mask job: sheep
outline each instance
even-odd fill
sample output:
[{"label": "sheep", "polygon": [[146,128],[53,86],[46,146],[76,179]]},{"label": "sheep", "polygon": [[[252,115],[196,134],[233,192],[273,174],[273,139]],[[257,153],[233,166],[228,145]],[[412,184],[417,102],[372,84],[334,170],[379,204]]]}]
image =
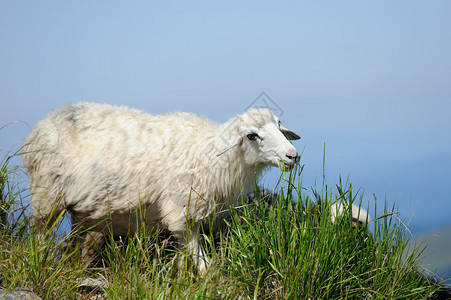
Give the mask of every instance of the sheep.
[{"label": "sheep", "polygon": [[123,106],[81,102],[74,105],[68,105],[52,112],[48,117],[37,124],[25,141],[24,166],[28,169],[35,227],[43,229],[43,224],[52,224],[52,216],[57,216],[65,210],[69,212],[73,226],[88,229],[88,239],[100,241],[99,235],[106,233],[107,228],[115,235],[127,236],[133,233],[140,224],[138,213],[144,215],[146,224],[167,230],[175,237],[180,249],[192,254],[200,272],[205,274],[209,260],[199,245],[199,230],[203,222],[216,211],[224,210],[253,189],[255,181],[266,167],[273,166],[289,172],[298,161],[297,151],[289,140],[296,140],[300,138],[296,133],[282,126],[278,118],[268,108],[252,108],[222,124],[188,113],[179,112],[162,115],[153,115]]}]

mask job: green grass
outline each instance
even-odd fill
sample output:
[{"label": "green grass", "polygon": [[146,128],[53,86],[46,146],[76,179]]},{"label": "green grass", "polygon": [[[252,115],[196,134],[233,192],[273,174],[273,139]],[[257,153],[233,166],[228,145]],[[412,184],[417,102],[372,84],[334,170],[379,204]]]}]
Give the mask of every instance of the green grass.
[{"label": "green grass", "polygon": [[[104,249],[100,249],[97,266],[89,267],[82,262],[80,246],[67,244],[58,233],[60,222],[56,222],[53,229],[43,236],[34,231],[23,207],[19,205],[23,200],[20,195],[25,194],[14,181],[21,168],[8,166],[11,158],[7,157],[1,165],[0,242],[0,268],[3,278],[1,288],[9,290],[26,286],[44,299],[87,299],[98,294],[107,299],[336,299],[424,299],[440,287],[429,284],[419,273],[419,262],[422,248],[408,249],[409,236],[399,219],[386,208],[384,214],[376,218],[365,228],[359,230],[352,227],[349,218],[343,218],[333,225],[330,221],[329,205],[336,201],[361,203],[363,195],[354,192],[350,183],[339,182],[333,190],[324,184],[320,191],[302,189],[298,180],[290,175],[271,209],[267,211],[262,199],[260,209],[251,209],[245,205],[238,211],[232,208],[232,217],[229,222],[230,233],[221,236],[219,243],[213,243],[214,237],[207,234],[204,239],[205,248],[209,249],[212,260],[208,273],[203,277],[198,274],[188,255],[181,253],[171,246],[171,239],[154,231],[150,235],[144,227],[128,238],[127,242],[109,241]],[[78,287],[83,278],[100,279],[107,284],[95,291]],[[292,194],[299,203],[293,203]],[[185,263],[179,265],[181,258]]]}]

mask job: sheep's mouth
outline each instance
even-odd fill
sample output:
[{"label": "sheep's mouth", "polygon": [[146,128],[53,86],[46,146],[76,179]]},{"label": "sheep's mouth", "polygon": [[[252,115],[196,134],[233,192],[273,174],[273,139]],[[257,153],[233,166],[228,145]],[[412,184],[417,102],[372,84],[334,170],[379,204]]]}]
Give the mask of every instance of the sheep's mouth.
[{"label": "sheep's mouth", "polygon": [[284,170],[287,171],[291,171],[293,168],[295,164],[293,163],[288,164],[290,163],[284,163]]},{"label": "sheep's mouth", "polygon": [[282,171],[286,172],[290,171],[294,168],[295,164],[296,163],[288,163],[284,161],[280,161],[279,163],[279,167]]}]

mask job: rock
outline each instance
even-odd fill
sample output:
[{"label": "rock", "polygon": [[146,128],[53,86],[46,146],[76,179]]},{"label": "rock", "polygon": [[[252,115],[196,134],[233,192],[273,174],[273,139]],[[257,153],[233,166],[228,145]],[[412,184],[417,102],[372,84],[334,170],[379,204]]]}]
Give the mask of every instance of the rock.
[{"label": "rock", "polygon": [[96,290],[104,290],[108,287],[108,283],[105,280],[101,279],[97,279],[86,277],[84,278],[80,278],[79,281],[78,286],[79,288],[91,291]]},{"label": "rock", "polygon": [[25,288],[19,288],[11,291],[0,290],[0,299],[9,300],[40,300],[41,298],[32,292],[32,290]]}]

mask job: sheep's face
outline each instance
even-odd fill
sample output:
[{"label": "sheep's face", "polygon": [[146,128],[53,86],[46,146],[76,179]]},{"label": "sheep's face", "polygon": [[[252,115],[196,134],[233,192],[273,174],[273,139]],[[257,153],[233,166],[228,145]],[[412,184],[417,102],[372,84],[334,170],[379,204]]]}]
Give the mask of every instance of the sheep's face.
[{"label": "sheep's face", "polygon": [[243,151],[244,159],[245,163],[252,165],[270,165],[278,167],[285,171],[290,171],[298,160],[297,152],[295,148],[289,141],[289,139],[293,140],[301,138],[298,135],[282,126],[278,118],[268,109],[261,109],[257,110],[252,110],[242,115],[242,123],[240,131],[241,141],[241,147]]}]

